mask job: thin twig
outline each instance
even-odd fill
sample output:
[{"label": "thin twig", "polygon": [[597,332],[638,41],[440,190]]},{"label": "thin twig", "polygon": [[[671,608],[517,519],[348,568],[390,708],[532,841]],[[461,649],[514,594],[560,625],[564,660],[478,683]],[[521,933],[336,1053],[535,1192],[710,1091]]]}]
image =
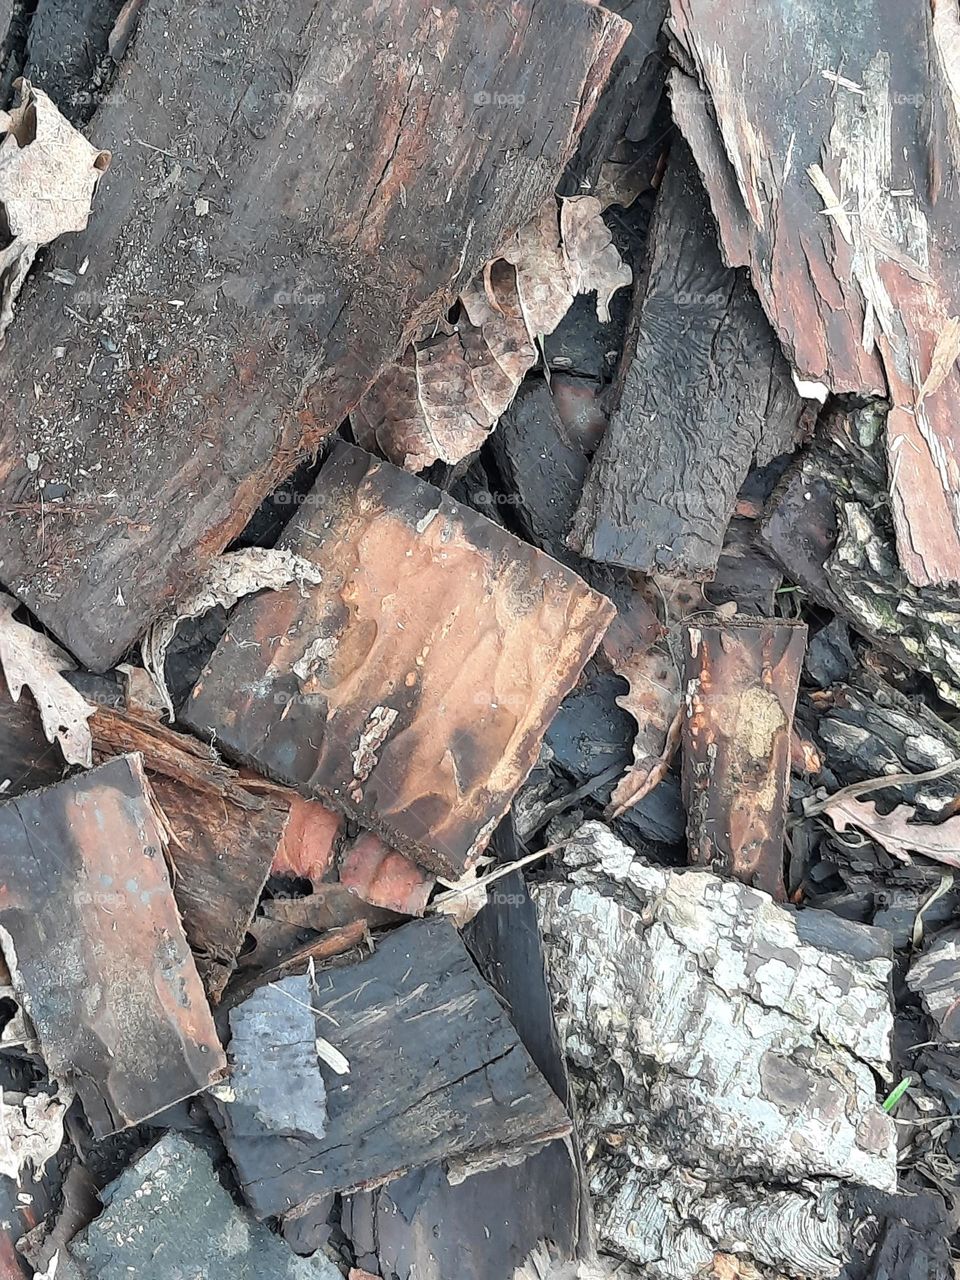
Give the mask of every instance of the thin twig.
[{"label": "thin twig", "polygon": [[960,767],[960,757],[946,764],[918,774],[904,772],[892,774],[848,785],[829,796],[805,808],[802,817],[810,817],[818,815],[843,800],[898,786],[933,781],[946,775]]}]

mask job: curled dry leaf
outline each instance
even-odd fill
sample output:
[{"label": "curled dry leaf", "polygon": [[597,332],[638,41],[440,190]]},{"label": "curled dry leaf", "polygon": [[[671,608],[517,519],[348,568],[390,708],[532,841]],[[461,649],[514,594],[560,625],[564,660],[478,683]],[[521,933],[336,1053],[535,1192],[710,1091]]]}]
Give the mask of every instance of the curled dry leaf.
[{"label": "curled dry leaf", "polygon": [[908,863],[911,853],[919,854],[932,860],[956,868],[960,868],[960,814],[937,825],[912,822],[916,811],[905,805],[898,806],[886,815],[879,814],[874,803],[857,800],[850,796],[838,798],[835,804],[828,802],[821,811],[841,834],[853,825],[897,858]]},{"label": "curled dry leaf", "polygon": [[88,720],[96,711],[63,676],[62,672],[75,669],[76,664],[69,655],[43,633],[15,621],[13,615],[19,604],[13,598],[0,594],[0,660],[10,697],[17,703],[25,685],[29,688],[39,711],[44,732],[48,742],[59,742],[65,761],[87,767],[92,766],[92,741]]},{"label": "curled dry leaf", "polygon": [[453,330],[414,344],[368,391],[350,417],[356,438],[363,447],[380,450],[390,461],[416,472],[439,460],[453,465],[481,446],[515,396],[523,377],[536,364],[539,338],[556,330],[578,292],[596,291],[598,316],[607,321],[610,296],[619,288],[632,282],[632,272],[621,260],[600,215],[600,203],[591,196],[562,201],[560,211],[553,196],[460,295],[461,315]]},{"label": "curled dry leaf", "polygon": [[11,242],[0,253],[0,339],[12,319],[16,298],[39,247],[63,234],[81,231],[86,227],[95,188],[110,162],[110,153],[96,148],[64,118],[47,94],[22,79],[18,82],[19,97],[16,105],[2,120],[5,135],[0,143],[0,200]]},{"label": "curled dry leaf", "polygon": [[561,205],[561,240],[570,283],[574,293],[596,293],[597,318],[603,323],[610,320],[609,304],[614,292],[632,283],[632,271],[621,259],[608,228],[601,217],[601,202],[594,195],[562,199]]},{"label": "curled dry leaf", "polygon": [[217,605],[229,610],[243,597],[265,589],[278,590],[295,583],[319,583],[320,576],[315,566],[302,557],[288,550],[253,547],[223,554],[210,565],[204,577],[189,595],[185,596],[155,622],[143,640],[141,648],[144,667],[153,679],[170,719],[174,718],[174,709],[165,681],[164,669],[166,653],[181,621],[201,616]]},{"label": "curled dry leaf", "polygon": [[71,1092],[61,1087],[62,1096],[54,1097],[45,1093],[26,1095],[0,1092],[0,1174],[19,1182],[25,1167],[29,1166],[35,1177],[39,1177],[48,1160],[58,1152],[64,1140],[63,1120],[73,1096]]}]

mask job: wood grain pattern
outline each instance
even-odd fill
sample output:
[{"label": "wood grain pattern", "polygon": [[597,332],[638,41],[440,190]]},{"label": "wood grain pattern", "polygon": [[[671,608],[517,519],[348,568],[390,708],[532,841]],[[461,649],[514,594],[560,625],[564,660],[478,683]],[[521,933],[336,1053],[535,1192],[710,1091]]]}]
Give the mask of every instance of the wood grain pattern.
[{"label": "wood grain pattern", "polygon": [[790,371],[745,272],[723,265],[705,193],[690,152],[681,140],[674,145],[653,220],[646,286],[640,293],[626,351],[620,401],[591,464],[569,542],[591,558],[647,573],[661,572],[707,580],[714,573],[739,489],[754,461],[763,462],[794,447],[800,430],[804,406],[791,381]]},{"label": "wood grain pattern", "polygon": [[313,987],[304,976],[299,996],[316,1012],[316,1033],[329,1041],[348,1060],[350,1072],[340,1076],[323,1062],[317,1064],[326,1088],[326,1128],[322,1134],[283,1134],[271,1131],[246,1107],[217,1101],[216,1110],[223,1137],[246,1197],[257,1217],[305,1215],[331,1192],[375,1187],[423,1165],[441,1160],[455,1168],[488,1167],[522,1155],[570,1132],[568,1116],[519,1041],[494,993],[483,982],[452,923],[434,916],[399,928],[382,939],[372,957],[318,973]]},{"label": "wood grain pattern", "polygon": [[[210,0],[150,0],[115,85],[89,129],[115,156],[87,230],[56,245],[24,294],[0,361],[0,552],[3,580],[86,666],[104,671],[140,636],[150,620],[241,530],[262,498],[341,420],[416,328],[435,319],[502,242],[552,191],[627,32],[625,22],[584,0],[523,0],[507,9],[491,0],[298,0],[265,9]],[[86,272],[71,291],[48,277],[58,267],[74,272],[87,259]],[[42,460],[35,472],[25,462],[33,452]]]},{"label": "wood grain pattern", "polygon": [[36,1028],[50,1073],[74,1085],[94,1134],[99,1137],[140,1122],[180,1100],[206,1088],[221,1075],[226,1064],[203,989],[179,919],[164,858],[164,836],[138,754],[118,758],[46,790],[22,796],[0,807],[0,846],[4,851],[4,873],[0,893],[0,936],[17,995]]},{"label": "wood grain pattern", "polygon": [[477,855],[535,762],[543,731],[597,645],[613,614],[613,606],[567,569],[419,479],[338,441],[309,498],[283,534],[283,544],[312,561],[322,573],[321,585],[264,593],[241,604],[182,712],[183,721],[250,766],[342,810],[433,871],[456,875]]},{"label": "wood grain pattern", "polygon": [[805,624],[774,619],[736,619],[733,623],[690,623],[682,633],[686,708],[682,723],[683,768],[682,779],[688,818],[689,861],[727,874],[782,901],[786,897],[783,874],[783,840],[789,781],[791,729],[807,633]]}]

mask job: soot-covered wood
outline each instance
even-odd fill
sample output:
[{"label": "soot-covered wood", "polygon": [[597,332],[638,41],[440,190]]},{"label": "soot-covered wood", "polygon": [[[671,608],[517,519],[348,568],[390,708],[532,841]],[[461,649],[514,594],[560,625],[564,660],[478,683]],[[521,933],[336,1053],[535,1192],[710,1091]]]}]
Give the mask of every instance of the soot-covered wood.
[{"label": "soot-covered wood", "polygon": [[451,922],[436,916],[407,925],[383,937],[373,955],[346,966],[329,968],[303,980],[299,998],[314,1011],[315,1034],[327,1040],[346,1060],[350,1071],[340,1075],[323,1060],[314,1064],[325,1085],[326,1123],[313,1114],[310,1132],[283,1132],[262,1120],[244,1103],[217,1102],[219,1124],[245,1195],[258,1217],[305,1215],[332,1191],[346,1192],[378,1185],[438,1160],[453,1172],[486,1168],[515,1159],[569,1133],[571,1126],[563,1107],[531,1060],[491,989],[483,981]]},{"label": "soot-covered wood", "polygon": [[139,1122],[205,1088],[221,1075],[225,1061],[197,970],[180,922],[163,853],[166,840],[138,755],[123,756],[43,791],[26,794],[0,807],[0,844],[4,848],[5,871],[0,896],[0,937],[17,995],[36,1028],[50,1072],[75,1086],[94,1134],[100,1137]]},{"label": "soot-covered wood", "polygon": [[791,731],[807,632],[805,624],[775,619],[737,619],[730,623],[702,622],[685,627],[683,647],[686,706],[682,724],[684,799],[687,807],[690,862],[728,874],[779,899],[784,899],[783,856],[785,818],[789,784]]},{"label": "soot-covered wood", "polygon": [[613,606],[570,571],[414,476],[338,441],[310,495],[283,535],[282,544],[311,560],[321,571],[321,585],[264,593],[241,604],[181,714],[186,723],[247,763],[335,806],[432,870],[457,875],[478,854],[536,760],[543,731],[591,655],[613,614]]},{"label": "soot-covered wood", "polygon": [[[525,0],[507,10],[489,0],[417,0],[413,3],[303,0],[261,11],[248,4],[150,0],[111,93],[93,117],[89,130],[115,157],[86,231],[58,243],[25,293],[0,360],[0,498],[6,510],[0,537],[3,580],[84,664],[103,671],[138,638],[152,617],[240,531],[260,501],[345,415],[411,331],[435,318],[506,237],[541,205],[568,159],[628,29],[620,19],[582,0]],[[87,261],[72,290],[49,277],[58,268],[75,273]]]},{"label": "soot-covered wood", "polygon": [[619,404],[593,460],[569,541],[589,557],[649,573],[662,572],[703,579],[713,576],[739,489],[754,461],[764,462],[794,446],[804,407],[791,381],[789,369],[745,273],[724,265],[703,187],[688,149],[681,141],[674,146],[653,220],[647,281],[638,294],[639,313],[631,329]]}]

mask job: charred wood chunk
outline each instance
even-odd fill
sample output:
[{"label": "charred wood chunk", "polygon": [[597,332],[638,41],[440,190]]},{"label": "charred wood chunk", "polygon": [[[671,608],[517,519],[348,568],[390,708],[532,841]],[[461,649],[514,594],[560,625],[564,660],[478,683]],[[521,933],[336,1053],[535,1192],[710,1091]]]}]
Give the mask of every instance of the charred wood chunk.
[{"label": "charred wood chunk", "polygon": [[165,861],[166,828],[154,804],[139,754],[121,757],[44,791],[30,793],[0,807],[0,844],[4,848],[5,870],[0,900],[0,937],[15,989],[35,1027],[51,1074],[75,1086],[95,1135],[102,1136],[145,1120],[167,1106],[206,1088],[221,1075],[225,1062],[204,992],[181,925]]},{"label": "charred wood chunk", "polygon": [[311,494],[284,534],[283,544],[315,563],[323,577],[319,586],[264,593],[241,604],[182,713],[186,722],[250,765],[343,811],[431,870],[457,876],[476,857],[534,763],[543,731],[593,651],[613,614],[613,606],[568,570],[417,478],[338,441]]},{"label": "charred wood chunk", "polygon": [[[0,437],[2,578],[86,666],[103,671],[140,637],[150,619],[238,533],[267,493],[338,425],[417,325],[430,323],[554,188],[629,28],[618,17],[582,0],[523,0],[509,11],[491,0],[465,6],[446,0],[368,7],[356,0],[301,0],[265,11],[211,0],[150,0],[112,90],[94,115],[89,132],[121,157],[104,177],[87,231],[58,243],[23,301],[0,361],[4,401]],[[63,270],[77,280],[65,291]]]},{"label": "charred wood chunk", "polygon": [[659,1280],[704,1274],[718,1252],[735,1252],[773,1270],[817,1277],[834,1276],[852,1244],[839,1181],[844,1179],[889,1191],[896,1187],[896,1131],[879,1103],[874,1073],[889,1074],[891,1029],[889,940],[881,930],[855,925],[824,911],[795,911],[744,885],[704,872],[674,872],[647,865],[600,823],[586,823],[564,849],[552,878],[531,887],[542,929],[554,1010],[564,1034],[601,1244]]},{"label": "charred wood chunk", "polygon": [[109,65],[107,59],[109,38],[117,18],[124,5],[124,0],[38,0],[32,15],[26,50],[27,61],[24,73],[31,82],[51,96],[67,119],[78,127],[88,121],[105,95],[104,83]]},{"label": "charred wood chunk", "polygon": [[960,930],[940,935],[925,953],[913,961],[907,975],[907,985],[920,996],[943,1041],[948,1042],[960,1042]]},{"label": "charred wood chunk", "polygon": [[725,266],[714,235],[707,200],[690,153],[681,143],[672,154],[653,221],[646,288],[638,294],[639,317],[632,327],[634,347],[625,354],[626,367],[619,406],[594,457],[569,541],[588,557],[648,573],[661,572],[703,579],[713,576],[739,489],[755,459],[765,461],[793,447],[801,426],[803,403],[791,382],[788,367],[745,274]]},{"label": "charred wood chunk", "polygon": [[340,1280],[341,1272],[322,1252],[309,1259],[298,1258],[281,1239],[235,1204],[219,1181],[207,1153],[179,1134],[169,1133],[105,1189],[103,1213],[70,1244],[70,1251],[97,1280],[128,1280],[133,1273],[141,1280],[169,1280],[174,1276],[201,1276],[208,1280],[235,1280],[239,1277],[258,1277],[262,1280]]},{"label": "charred wood chunk", "polygon": [[909,580],[919,587],[960,581],[960,517],[955,499],[960,453],[955,407],[958,389],[960,273],[956,270],[960,202],[953,79],[956,14],[950,5],[875,0],[868,20],[852,30],[846,13],[828,0],[816,0],[799,27],[785,6],[740,0],[719,7],[708,0],[671,0],[668,28],[688,77],[674,72],[673,105],[680,127],[692,146],[709,191],[727,262],[750,268],[752,280],[799,378],[835,392],[887,396],[892,404],[887,447],[899,559]]},{"label": "charred wood chunk", "polygon": [[682,725],[683,761],[682,783],[688,818],[689,857],[692,862],[735,877],[780,899],[785,897],[783,870],[784,825],[789,782],[791,731],[806,638],[806,625],[777,619],[737,619],[735,623],[688,624],[683,637],[686,710]]},{"label": "charred wood chunk", "polygon": [[[310,1045],[317,1103],[309,1112],[297,1108],[288,1132],[242,1097],[215,1103],[222,1133],[245,1195],[258,1217],[296,1217],[309,1212],[332,1191],[353,1191],[395,1179],[413,1168],[441,1160],[456,1173],[489,1167],[524,1156],[571,1130],[564,1108],[533,1064],[492,990],[482,980],[452,923],[439,917],[414,922],[385,936],[371,957],[289,981],[286,996],[310,1008],[314,1040]],[[256,1077],[259,1097],[283,1090],[283,1062],[268,1035],[259,1046],[247,1035],[229,1047],[239,1078]],[[235,1018],[247,1016],[245,1004],[230,1014],[235,1036]],[[275,1006],[285,995],[274,989],[269,999]],[[299,1019],[302,1009],[287,1012],[287,1020]]]}]

